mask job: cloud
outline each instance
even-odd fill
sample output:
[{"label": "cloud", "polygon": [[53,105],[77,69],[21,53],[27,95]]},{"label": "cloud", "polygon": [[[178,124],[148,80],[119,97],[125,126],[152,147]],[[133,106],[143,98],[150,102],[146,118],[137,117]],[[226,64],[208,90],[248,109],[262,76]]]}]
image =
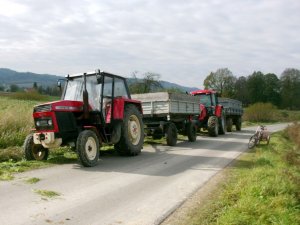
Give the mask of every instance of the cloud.
[{"label": "cloud", "polygon": [[1,67],[45,73],[65,74],[92,70],[99,67],[108,71],[123,75],[130,75],[132,71],[138,70],[142,73],[150,71],[160,73],[163,79],[181,84],[201,87],[204,79],[210,72],[222,67],[227,67],[237,76],[250,74],[255,70],[261,70],[265,72],[273,72],[279,75],[286,67],[298,67],[300,52],[299,42],[300,26],[298,22],[300,18],[299,12],[300,2],[296,0],[250,0],[240,1],[236,0],[214,1],[181,0],[149,1],[145,0],[111,1],[73,0],[60,1],[30,0],[6,1],[2,0],[7,10],[0,9],[0,47]]}]

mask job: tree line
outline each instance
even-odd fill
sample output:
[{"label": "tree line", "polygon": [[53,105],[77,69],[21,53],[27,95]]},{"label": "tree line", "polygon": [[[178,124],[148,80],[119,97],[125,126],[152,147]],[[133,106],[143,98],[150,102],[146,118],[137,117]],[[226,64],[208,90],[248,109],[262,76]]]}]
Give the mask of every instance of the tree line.
[{"label": "tree line", "polygon": [[217,90],[219,94],[223,97],[233,98],[241,101],[246,106],[259,102],[267,103],[268,102],[280,108],[290,109],[293,110],[300,109],[300,70],[292,68],[285,69],[279,77],[273,73],[269,73],[265,74],[259,71],[254,71],[251,75],[238,77],[234,76],[232,72],[227,68],[222,68],[209,74],[204,81],[204,85],[205,89],[212,89]]}]

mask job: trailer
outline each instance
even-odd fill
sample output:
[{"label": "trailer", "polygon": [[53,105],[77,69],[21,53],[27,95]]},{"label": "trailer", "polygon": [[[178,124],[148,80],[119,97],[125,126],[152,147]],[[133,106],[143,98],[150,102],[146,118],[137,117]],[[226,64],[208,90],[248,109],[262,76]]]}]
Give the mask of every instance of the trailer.
[{"label": "trailer", "polygon": [[157,92],[159,93],[136,94],[132,95],[132,98],[142,102],[143,116],[143,120],[145,127],[145,133],[147,136],[151,136],[155,139],[159,139],[165,136],[169,146],[175,146],[177,142],[177,137],[178,133],[188,136],[188,140],[192,142],[196,141],[197,131],[196,125],[193,119],[195,116],[200,114],[200,101],[198,97],[193,96],[186,94],[179,93]]},{"label": "trailer", "polygon": [[239,131],[241,130],[242,122],[242,117],[243,113],[242,102],[239,101],[234,99],[226,98],[218,98],[219,104],[221,104],[223,107],[225,112],[226,124],[227,131],[230,132],[232,131],[232,125],[234,125],[236,126],[236,130]]}]

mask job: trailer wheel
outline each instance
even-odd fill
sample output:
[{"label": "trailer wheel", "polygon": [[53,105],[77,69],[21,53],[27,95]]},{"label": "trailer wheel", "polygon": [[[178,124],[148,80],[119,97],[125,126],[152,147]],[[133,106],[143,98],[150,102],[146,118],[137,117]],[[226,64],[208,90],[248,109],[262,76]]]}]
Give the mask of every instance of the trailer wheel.
[{"label": "trailer wheel", "polygon": [[241,117],[239,117],[236,122],[236,129],[237,131],[241,131],[242,123]]},{"label": "trailer wheel", "polygon": [[83,166],[88,167],[92,167],[96,165],[97,165],[99,157],[99,141],[97,136],[94,131],[88,130],[84,130],[78,136],[76,145],[77,147],[77,154],[80,161]]},{"label": "trailer wheel", "polygon": [[124,117],[122,126],[121,131],[121,136],[120,140],[115,146],[116,151],[121,155],[128,156],[134,156],[139,154],[140,153],[143,146],[144,139],[143,124],[141,113],[139,111],[134,105],[126,105],[124,113]]},{"label": "trailer wheel", "polygon": [[218,118],[215,116],[210,116],[208,120],[208,130],[209,136],[215,137],[218,136],[218,130],[219,132],[218,123]]},{"label": "trailer wheel", "polygon": [[227,126],[226,124],[227,132],[232,132],[232,127],[233,123],[232,118],[228,118],[226,121]]},{"label": "trailer wheel", "polygon": [[166,131],[166,135],[167,145],[170,146],[175,146],[177,142],[177,129],[174,123],[170,123],[167,127]]},{"label": "trailer wheel", "polygon": [[190,123],[187,124],[187,128],[186,128],[188,139],[191,142],[195,142],[197,137],[197,133],[195,124],[190,122]]},{"label": "trailer wheel", "polygon": [[156,128],[153,133],[152,136],[152,137],[154,140],[158,140],[162,138],[163,136],[163,134],[161,128]]},{"label": "trailer wheel", "polygon": [[24,146],[25,158],[27,160],[36,160],[40,161],[43,160],[47,160],[49,154],[49,150],[41,145],[34,144],[33,139],[33,134],[29,134],[26,138],[24,142]]},{"label": "trailer wheel", "polygon": [[219,119],[219,134],[225,134],[226,129],[226,125],[225,116],[224,117],[223,113]]}]

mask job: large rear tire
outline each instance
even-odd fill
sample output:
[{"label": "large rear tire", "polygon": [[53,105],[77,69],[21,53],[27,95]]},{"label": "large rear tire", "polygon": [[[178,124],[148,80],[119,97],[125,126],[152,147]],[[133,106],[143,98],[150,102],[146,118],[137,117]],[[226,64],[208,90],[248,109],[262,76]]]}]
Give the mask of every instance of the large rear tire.
[{"label": "large rear tire", "polygon": [[210,116],[208,120],[208,132],[209,136],[216,137],[218,136],[218,130],[219,132],[218,123],[218,118],[215,116]]},{"label": "large rear tire", "polygon": [[174,123],[170,123],[167,127],[166,131],[166,135],[167,145],[170,146],[175,146],[177,142],[177,129]]},{"label": "large rear tire", "polygon": [[195,124],[191,122],[190,122],[185,126],[187,126],[186,129],[188,130],[186,130],[188,138],[189,141],[191,142],[195,142],[197,137],[197,130]]},{"label": "large rear tire", "polygon": [[77,154],[80,161],[83,166],[88,167],[92,167],[97,165],[98,164],[99,154],[99,140],[97,136],[94,131],[88,130],[84,130],[78,136],[76,145],[77,147]]},{"label": "large rear tire", "polygon": [[34,144],[33,138],[33,134],[29,134],[26,138],[24,142],[24,146],[23,146],[25,154],[25,159],[28,160],[36,160],[40,161],[43,160],[47,160],[49,154],[49,150],[41,145]]},{"label": "large rear tire", "polygon": [[144,133],[143,129],[144,127],[141,114],[135,105],[125,105],[124,117],[121,130],[121,136],[120,140],[115,146],[116,151],[121,155],[128,156],[134,156],[139,154],[140,153],[143,146],[144,138]]}]

